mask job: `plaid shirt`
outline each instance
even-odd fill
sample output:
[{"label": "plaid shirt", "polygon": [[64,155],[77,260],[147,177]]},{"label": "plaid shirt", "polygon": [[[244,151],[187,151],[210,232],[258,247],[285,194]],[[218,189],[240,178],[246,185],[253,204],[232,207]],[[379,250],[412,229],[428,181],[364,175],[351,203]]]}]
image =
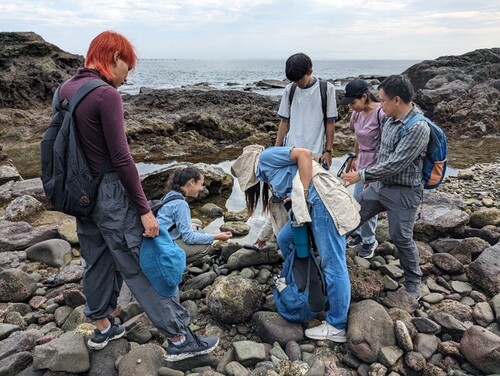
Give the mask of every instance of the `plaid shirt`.
[{"label": "plaid shirt", "polygon": [[379,181],[386,185],[422,186],[422,170],[424,157],[426,153],[430,135],[430,129],[428,125],[425,121],[418,121],[412,124],[410,128],[406,128],[405,124],[415,115],[422,112],[414,106],[401,119],[388,118],[383,126],[380,147],[377,164],[359,171],[362,182]]}]

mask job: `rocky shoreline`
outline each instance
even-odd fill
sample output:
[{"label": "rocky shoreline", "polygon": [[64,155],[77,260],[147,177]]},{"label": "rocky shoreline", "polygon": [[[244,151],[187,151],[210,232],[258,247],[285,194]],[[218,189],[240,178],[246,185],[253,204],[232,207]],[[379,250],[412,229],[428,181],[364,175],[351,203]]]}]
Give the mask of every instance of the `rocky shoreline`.
[{"label": "rocky shoreline", "polygon": [[[500,373],[500,208],[499,191],[500,160],[459,171],[458,177],[449,177],[437,191],[427,191],[415,232],[424,277],[423,298],[417,301],[401,289],[402,275],[394,246],[389,242],[386,219],[380,218],[376,237],[380,244],[374,258],[368,261],[357,257],[355,249],[347,252],[353,299],[349,315],[348,344],[342,345],[327,341],[314,341],[304,338],[304,329],[319,323],[316,319],[306,326],[287,322],[275,312],[272,295],[273,275],[278,273],[281,263],[275,244],[260,252],[243,249],[236,243],[215,243],[208,255],[198,260],[190,260],[181,289],[181,302],[191,313],[193,330],[202,334],[220,336],[221,342],[215,353],[175,363],[164,363],[162,345],[166,339],[153,327],[124,285],[114,316],[127,327],[127,335],[98,352],[87,349],[85,342],[93,327],[83,315],[84,298],[80,282],[83,275],[74,218],[59,213],[47,211],[39,179],[22,180],[12,175],[13,166],[0,166],[0,196],[7,205],[0,222],[0,375],[181,375],[185,374],[222,375],[480,375]],[[232,178],[216,168],[199,164],[208,178],[204,202],[225,193],[232,185]],[[224,213],[226,224],[243,235],[248,231],[243,213]],[[168,169],[142,177],[151,195],[169,174]]]},{"label": "rocky shoreline", "polygon": [[[165,90],[142,88],[138,95],[123,94],[127,131],[131,141],[130,147],[136,161],[162,161],[179,157],[200,159],[207,155],[215,155],[229,147],[238,148],[256,142],[272,145],[280,121],[275,117],[280,98],[256,94],[250,91],[224,90],[214,90],[200,84],[189,87]],[[500,137],[500,120],[497,113],[500,103],[500,80],[497,73],[500,69],[500,47],[473,51],[460,56],[446,56],[414,65],[405,71],[416,88],[415,102],[424,110],[425,114],[442,126],[450,137]],[[53,94],[58,85],[72,74],[83,63],[83,57],[65,52],[33,33],[16,33],[0,32],[0,133],[4,148],[36,148],[49,121],[51,112],[50,105]],[[334,149],[340,153],[350,150],[353,143],[352,133],[348,127],[348,117],[344,116],[344,120],[337,122]],[[255,83],[255,87],[268,87],[283,86],[286,82],[263,80]],[[374,91],[384,77],[366,77]],[[343,90],[336,90],[339,97],[343,95]],[[345,109],[340,108],[341,115],[345,115]]]},{"label": "rocky shoreline", "polygon": [[[48,209],[39,178],[23,179],[5,154],[0,165],[0,360],[0,375],[42,376],[99,375],[267,375],[271,376],[320,375],[415,375],[436,376],[488,375],[500,373],[500,158],[459,171],[457,177],[448,177],[439,190],[426,192],[414,233],[424,274],[423,297],[417,301],[401,289],[402,277],[396,250],[389,239],[387,221],[379,218],[376,256],[370,260],[358,258],[354,249],[346,253],[352,288],[347,344],[305,339],[304,330],[319,323],[322,317],[305,325],[289,323],[276,314],[272,296],[273,277],[282,265],[275,244],[260,252],[243,249],[238,243],[216,242],[207,256],[189,262],[181,288],[181,300],[192,316],[192,330],[203,335],[217,335],[222,339],[215,353],[175,363],[163,362],[165,338],[155,329],[124,285],[114,317],[127,327],[127,335],[98,352],[89,350],[84,343],[94,328],[83,315],[82,266],[74,218]],[[173,155],[188,159],[194,154],[213,155],[230,147],[237,151],[250,142],[271,143],[277,128],[275,99],[251,93],[188,88],[172,90],[144,90],[140,95],[124,96],[127,125],[134,156],[141,160],[161,160]],[[0,47],[0,68],[0,133],[5,146],[37,144],[50,116],[49,99],[56,84],[82,62],[28,33],[0,33]],[[459,70],[462,60],[450,57],[414,68],[423,108],[443,117],[447,132],[474,136],[499,133],[498,115],[484,110],[486,105],[477,85],[487,85],[488,105],[498,106],[498,80],[488,69],[499,65],[498,49],[476,51],[461,59],[485,63],[479,68],[486,76],[477,81],[471,65]],[[228,198],[234,180],[222,170],[206,164],[197,164],[206,177],[206,190],[195,205],[207,216],[224,216],[225,226],[243,236],[248,232],[245,213],[223,212],[220,202]],[[158,197],[172,167],[142,176],[144,189],[149,198]],[[336,146],[350,148],[353,138],[344,121],[337,125]],[[40,70],[41,81],[23,75],[28,64]],[[457,109],[451,105],[472,108],[467,116],[444,116]],[[450,99],[459,83],[473,94]],[[447,60],[451,69],[442,67]]]}]

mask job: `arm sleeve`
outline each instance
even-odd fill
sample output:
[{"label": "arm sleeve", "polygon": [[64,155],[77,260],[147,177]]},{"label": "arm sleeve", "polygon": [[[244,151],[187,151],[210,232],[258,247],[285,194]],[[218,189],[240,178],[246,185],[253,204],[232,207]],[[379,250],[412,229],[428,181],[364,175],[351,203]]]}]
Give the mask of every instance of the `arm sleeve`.
[{"label": "arm sleeve", "polygon": [[335,89],[334,85],[330,82],[328,82],[327,85],[327,120],[336,120],[338,115],[336,99]]},{"label": "arm sleeve", "polygon": [[292,159],[290,155],[293,147],[270,147],[261,152],[259,159],[259,168],[265,167],[270,168],[280,168],[298,164]]},{"label": "arm sleeve", "polygon": [[191,221],[191,215],[188,203],[184,201],[182,201],[176,206],[174,218],[175,223],[183,241],[188,244],[211,244],[214,240],[214,235],[193,231]]},{"label": "arm sleeve", "polygon": [[124,112],[121,97],[117,90],[111,87],[102,91],[100,106],[100,114],[105,141],[111,160],[111,164],[114,168],[129,197],[136,207],[140,215],[148,213],[150,209],[145,196],[137,169],[131,155],[126,136],[124,122]]},{"label": "arm sleeve", "polygon": [[273,233],[272,222],[270,216],[268,215],[264,224],[262,228],[259,232],[257,236],[257,239],[267,241],[270,239]]},{"label": "arm sleeve", "polygon": [[290,110],[289,95],[292,84],[288,84],[290,85],[287,85],[284,91],[277,114],[279,118],[285,119],[289,119],[290,117]]},{"label": "arm sleeve", "polygon": [[430,129],[425,121],[418,121],[407,130],[408,132],[399,142],[394,152],[390,155],[388,159],[364,170],[362,170],[360,175],[363,181],[367,181],[368,182],[395,175],[401,172],[405,169],[418,157],[423,153],[427,146],[429,141]]}]

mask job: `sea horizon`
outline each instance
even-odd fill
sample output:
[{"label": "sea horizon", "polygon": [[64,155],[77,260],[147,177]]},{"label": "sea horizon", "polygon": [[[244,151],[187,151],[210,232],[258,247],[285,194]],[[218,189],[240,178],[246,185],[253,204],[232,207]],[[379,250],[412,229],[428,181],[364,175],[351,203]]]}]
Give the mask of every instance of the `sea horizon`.
[{"label": "sea horizon", "polygon": [[[120,90],[125,93],[134,94],[139,93],[141,87],[156,89],[169,89],[195,85],[202,83],[216,89],[227,90],[246,90],[250,88],[255,92],[267,95],[281,95],[283,89],[268,90],[255,88],[255,83],[262,80],[286,80],[285,73],[285,59],[275,59],[271,58],[263,59],[254,58],[248,59],[204,59],[174,58],[168,59],[140,58],[136,68],[129,76],[126,84]],[[413,59],[318,59],[313,62],[313,76],[327,80],[340,81],[335,84],[340,88],[345,84],[341,81],[352,77],[367,76],[385,76],[401,73],[411,66],[422,61]]]},{"label": "sea horizon", "polygon": [[[223,58],[188,58],[184,57],[176,58],[160,58],[142,57],[137,58],[139,61],[144,60],[191,60],[198,61],[202,60],[213,61],[249,61],[253,60],[266,61],[266,60],[273,61],[281,61],[285,62],[286,58],[283,59],[279,58]],[[316,59],[312,62],[314,66],[314,62],[323,61],[419,61],[430,60],[428,59],[415,59],[411,58],[405,59],[392,59],[370,58],[363,59],[357,58],[349,59],[330,58],[326,59]]]}]

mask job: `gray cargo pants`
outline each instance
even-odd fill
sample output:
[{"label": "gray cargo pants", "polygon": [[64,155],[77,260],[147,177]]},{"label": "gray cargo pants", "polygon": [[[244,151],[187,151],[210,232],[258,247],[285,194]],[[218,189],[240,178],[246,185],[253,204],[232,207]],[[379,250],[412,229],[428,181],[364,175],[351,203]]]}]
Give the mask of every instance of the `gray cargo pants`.
[{"label": "gray cargo pants", "polygon": [[179,302],[178,295],[170,298],[159,295],[139,267],[139,251],[142,240],[143,229],[138,212],[128,198],[124,189],[116,173],[106,173],[99,188],[97,203],[90,218],[77,218],[77,229],[81,250],[81,254],[86,263],[83,279],[83,292],[87,300],[84,311],[85,315],[91,319],[95,320],[107,317],[116,307],[122,281],[125,281],[131,291],[151,321],[160,332],[169,338],[182,334],[186,334],[190,320],[188,312]]},{"label": "gray cargo pants", "polygon": [[387,186],[378,181],[370,184],[368,188],[363,191],[359,202],[361,206],[360,213],[362,224],[377,214],[387,210],[390,237],[397,248],[399,253],[400,264],[403,270],[405,281],[408,281],[420,283],[422,274],[419,264],[419,254],[415,243],[413,239],[413,231],[416,213],[418,208],[422,201],[423,195],[423,188],[398,185]]}]

